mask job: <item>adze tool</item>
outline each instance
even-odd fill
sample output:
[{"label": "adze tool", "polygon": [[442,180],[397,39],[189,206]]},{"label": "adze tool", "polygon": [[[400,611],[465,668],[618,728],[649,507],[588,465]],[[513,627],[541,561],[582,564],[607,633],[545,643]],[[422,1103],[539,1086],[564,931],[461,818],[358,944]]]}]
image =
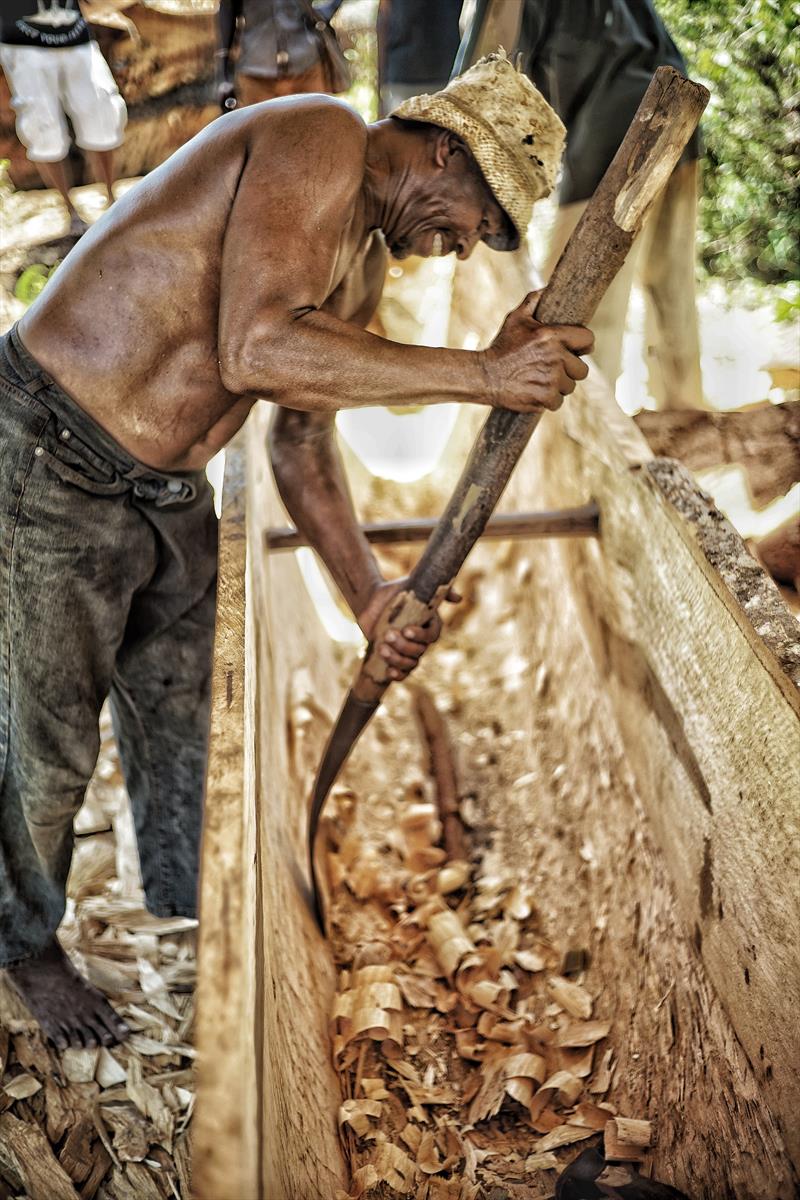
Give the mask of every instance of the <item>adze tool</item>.
[{"label": "adze tool", "polygon": [[[619,149],[575,229],[532,316],[542,323],[589,324],[598,304],[623,263],[649,207],[668,180],[709,99],[708,90],[667,66],[657,69]],[[308,839],[311,878],[317,919],[324,934],[324,915],[314,860],[314,848],[320,815],[331,786],[390,683],[387,665],[377,650],[389,630],[425,624],[441,604],[474,543],[479,538],[541,416],[495,408],[485,422],[452,497],[411,574],[406,589],[396,595],[381,618],[327,744],[317,776],[310,809]]]}]

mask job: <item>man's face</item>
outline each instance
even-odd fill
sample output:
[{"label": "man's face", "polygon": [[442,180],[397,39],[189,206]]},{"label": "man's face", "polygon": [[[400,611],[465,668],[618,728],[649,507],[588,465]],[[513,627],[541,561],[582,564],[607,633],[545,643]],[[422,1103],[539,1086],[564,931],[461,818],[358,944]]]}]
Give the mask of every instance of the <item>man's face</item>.
[{"label": "man's face", "polygon": [[442,135],[427,167],[415,175],[408,201],[404,204],[391,228],[385,231],[389,250],[395,258],[402,259],[412,255],[426,257],[447,255],[454,252],[459,259],[467,259],[479,240],[491,240],[504,235],[515,243],[517,235],[504,211],[495,199],[473,158],[454,136]]}]

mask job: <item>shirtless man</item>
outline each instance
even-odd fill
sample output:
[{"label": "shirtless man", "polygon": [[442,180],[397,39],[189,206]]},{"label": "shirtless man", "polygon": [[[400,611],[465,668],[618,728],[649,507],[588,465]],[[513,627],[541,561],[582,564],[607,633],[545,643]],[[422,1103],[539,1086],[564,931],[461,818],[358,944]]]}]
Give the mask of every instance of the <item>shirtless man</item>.
[{"label": "shirtless man", "polygon": [[[468,402],[523,411],[554,409],[588,371],[578,355],[590,350],[593,336],[582,327],[542,327],[531,316],[531,297],[507,317],[493,345],[482,353],[397,345],[364,331],[384,278],[384,239],[395,256],[453,252],[465,259],[480,238],[499,250],[515,248],[535,198],[553,183],[560,126],[532,86],[503,59],[491,63],[488,106],[516,112],[527,148],[526,126],[537,133],[538,155],[519,158],[514,183],[492,165],[499,152],[491,126],[466,121],[474,87],[445,105],[435,97],[438,124],[419,123],[420,109],[367,126],[345,104],[319,95],[274,101],[222,117],[144,180],[93,227],[0,349],[0,960],[20,994],[55,1046],[108,1044],[127,1035],[126,1025],[69,964],[56,938],[72,850],[72,823],[96,761],[99,709],[108,694],[135,819],[148,908],[157,915],[194,914],[215,596],[216,523],[203,467],[239,428],[259,397],[276,403],[271,455],[286,508],[327,564],[367,636],[402,581],[384,582],[357,525],[333,436],[334,413],[341,407]],[[436,621],[382,645],[394,678],[404,678],[440,630]]]}]

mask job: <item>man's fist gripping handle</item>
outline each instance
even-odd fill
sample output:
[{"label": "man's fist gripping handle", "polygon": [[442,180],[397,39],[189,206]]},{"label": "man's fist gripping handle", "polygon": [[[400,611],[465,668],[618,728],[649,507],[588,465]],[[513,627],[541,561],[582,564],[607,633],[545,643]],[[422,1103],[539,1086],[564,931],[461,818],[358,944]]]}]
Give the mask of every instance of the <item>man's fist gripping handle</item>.
[{"label": "man's fist gripping handle", "polygon": [[529,293],[516,309],[509,313],[490,347],[483,352],[482,359],[487,391],[486,399],[491,406],[521,413],[537,413],[546,409],[556,410],[575,387],[576,383],[586,378],[589,369],[579,356],[592,350],[594,339],[590,331],[581,325],[563,324],[544,325],[534,316],[543,291]]}]

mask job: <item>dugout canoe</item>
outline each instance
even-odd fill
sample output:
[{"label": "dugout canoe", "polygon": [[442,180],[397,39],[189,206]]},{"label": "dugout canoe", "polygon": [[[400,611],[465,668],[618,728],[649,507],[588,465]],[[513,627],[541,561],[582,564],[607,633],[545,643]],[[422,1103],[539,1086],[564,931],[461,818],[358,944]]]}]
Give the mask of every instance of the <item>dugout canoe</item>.
[{"label": "dugout canoe", "polygon": [[[635,424],[619,412],[603,382],[590,377],[558,414],[545,417],[502,502],[503,511],[569,508],[594,498],[600,510],[600,537],[529,542],[520,554],[497,557],[497,542],[480,548],[496,589],[524,581],[524,603],[515,605],[516,636],[531,670],[522,680],[535,710],[544,676],[553,703],[550,737],[562,757],[589,745],[593,756],[557,794],[559,805],[530,810],[540,836],[550,843],[566,919],[585,931],[595,966],[592,981],[613,1009],[619,1089],[627,1111],[656,1120],[653,1172],[705,1200],[790,1197],[796,1193],[800,1163],[799,1007],[800,661],[796,622],[735,532],[678,462],[654,456]],[[309,780],[321,740],[300,756],[289,732],[294,680],[311,680],[314,722],[323,738],[341,700],[340,651],[328,636],[306,589],[294,554],[265,549],[266,530],[287,525],[264,450],[268,410],[261,404],[228,453],[222,499],[219,596],[206,824],[203,849],[198,1024],[199,1081],[194,1133],[194,1192],[200,1200],[265,1197],[269,1200],[327,1200],[349,1185],[335,1120],[341,1097],[331,1061],[328,1027],[335,969],[308,907],[305,832]],[[414,486],[373,480],[355,463],[355,490],[362,518],[435,515],[443,508],[473,435],[474,421],[465,413],[437,470]],[[577,840],[591,847],[592,869],[573,878],[564,858]],[[590,915],[606,913],[600,929]]]}]

